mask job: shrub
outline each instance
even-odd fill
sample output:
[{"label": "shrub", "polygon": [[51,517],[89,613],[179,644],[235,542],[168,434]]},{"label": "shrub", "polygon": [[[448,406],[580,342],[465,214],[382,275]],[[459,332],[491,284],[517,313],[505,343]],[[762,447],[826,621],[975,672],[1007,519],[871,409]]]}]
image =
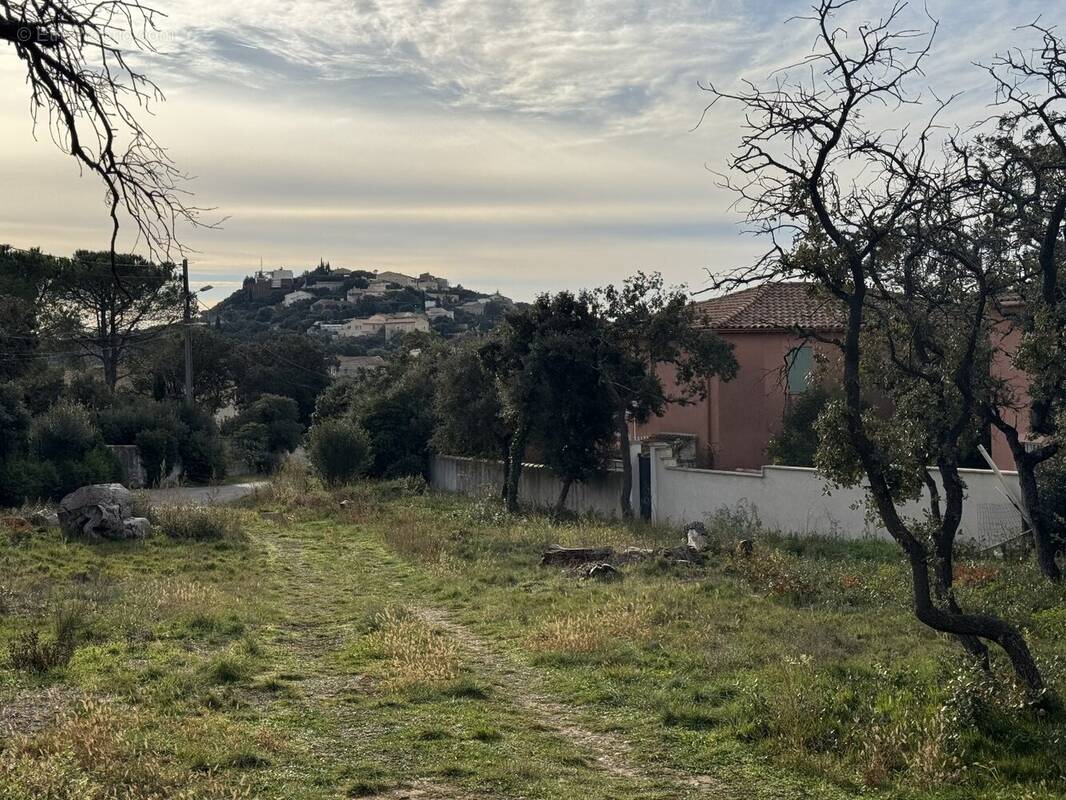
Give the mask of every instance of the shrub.
[{"label": "shrub", "polygon": [[78,634],[86,624],[86,607],[78,603],[61,605],[56,608],[52,622],[52,632],[49,638],[43,638],[38,628],[33,628],[16,636],[8,645],[9,660],[13,669],[40,674],[46,673],[69,663],[75,650]]},{"label": "shrub", "polygon": [[59,496],[61,492],[61,483],[58,471],[53,463],[30,458],[15,458],[0,466],[0,506],[15,507],[29,500],[42,500]]},{"label": "shrub", "polygon": [[783,418],[781,430],[772,439],[767,449],[772,463],[793,466],[814,466],[814,461],[819,445],[819,437],[815,424],[828,402],[836,396],[837,391],[816,383],[801,394],[792,398]]},{"label": "shrub", "polygon": [[152,509],[148,514],[152,524],[168,537],[184,540],[205,541],[241,538],[241,514],[233,509],[217,506],[161,506]]},{"label": "shrub", "polygon": [[124,445],[136,444],[136,438],[141,432],[151,430],[166,431],[175,434],[179,433],[180,422],[172,405],[141,398],[136,399],[126,399],[100,411],[97,416],[98,424],[105,441],[109,444]]},{"label": "shrub", "polygon": [[352,422],[341,420],[329,420],[315,425],[311,433],[309,456],[311,462],[324,481],[329,484],[337,484],[349,482],[365,473],[371,463],[370,440],[365,430]]},{"label": "shrub", "polygon": [[8,645],[9,659],[12,668],[19,671],[43,674],[69,663],[73,655],[73,643],[56,639],[48,640],[42,639],[39,630],[35,628],[18,635]]},{"label": "shrub", "polygon": [[303,433],[303,425],[300,421],[300,410],[295,400],[277,395],[263,395],[244,409],[239,415],[229,422],[226,429],[232,439],[236,455],[258,472],[271,472],[280,464],[284,455],[294,450],[300,443]]},{"label": "shrub", "polygon": [[178,458],[178,442],[172,431],[160,429],[143,430],[136,434],[135,440],[145,472],[147,484],[151,486],[158,485],[161,481],[173,468]]},{"label": "shrub", "polygon": [[206,483],[224,478],[227,471],[227,462],[224,444],[217,436],[205,431],[194,431],[179,444],[179,453],[186,478],[194,483]]},{"label": "shrub", "polygon": [[90,412],[82,406],[70,403],[60,403],[39,417],[35,419],[31,427],[32,452],[41,459],[55,461],[76,461],[81,459],[95,446],[100,443],[100,434],[95,426]]}]

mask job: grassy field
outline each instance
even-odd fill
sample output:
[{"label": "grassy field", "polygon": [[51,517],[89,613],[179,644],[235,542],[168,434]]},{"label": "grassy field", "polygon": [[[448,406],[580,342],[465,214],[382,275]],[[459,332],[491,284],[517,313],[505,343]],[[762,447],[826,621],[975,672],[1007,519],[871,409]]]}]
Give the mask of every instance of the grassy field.
[{"label": "grassy field", "polygon": [[[912,621],[900,560],[891,545],[776,539],[740,517],[716,519],[713,529],[720,551],[705,569],[656,561],[625,567],[622,580],[603,583],[536,563],[547,544],[676,545],[677,532],[583,521],[554,527],[540,517],[508,518],[493,503],[422,493],[407,483],[354,487],[329,493],[291,478],[238,511],[219,510],[227,530],[205,542],[213,527],[180,510],[158,518],[163,533],[139,543],[94,545],[64,541],[56,532],[0,529],[0,799],[41,798],[550,798],[1025,798],[1066,797],[1066,720],[1028,710],[998,664],[994,682],[965,667],[956,645]],[[966,560],[959,574],[963,604],[996,609],[1024,625],[1050,679],[1066,695],[1066,593],[1041,581],[1026,563]],[[735,539],[755,537],[754,557],[736,555]]]}]

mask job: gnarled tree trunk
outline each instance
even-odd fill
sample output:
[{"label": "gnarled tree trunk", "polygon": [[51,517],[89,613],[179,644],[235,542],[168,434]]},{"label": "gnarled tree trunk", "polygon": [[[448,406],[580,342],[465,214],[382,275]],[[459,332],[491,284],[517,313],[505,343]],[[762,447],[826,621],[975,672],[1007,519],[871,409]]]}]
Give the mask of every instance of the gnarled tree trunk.
[{"label": "gnarled tree trunk", "polygon": [[516,429],[511,441],[505,491],[505,501],[507,510],[512,513],[517,513],[519,509],[518,497],[519,493],[519,486],[525,451],[529,434],[529,423],[523,419]]}]

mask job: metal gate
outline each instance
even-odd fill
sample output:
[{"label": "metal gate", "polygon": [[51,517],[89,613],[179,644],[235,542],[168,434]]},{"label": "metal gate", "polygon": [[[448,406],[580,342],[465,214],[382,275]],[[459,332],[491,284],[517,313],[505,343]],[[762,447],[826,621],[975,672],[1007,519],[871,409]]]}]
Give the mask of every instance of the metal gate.
[{"label": "metal gate", "polygon": [[650,455],[641,453],[638,458],[640,515],[643,520],[651,520],[652,514],[651,469],[651,459]]}]

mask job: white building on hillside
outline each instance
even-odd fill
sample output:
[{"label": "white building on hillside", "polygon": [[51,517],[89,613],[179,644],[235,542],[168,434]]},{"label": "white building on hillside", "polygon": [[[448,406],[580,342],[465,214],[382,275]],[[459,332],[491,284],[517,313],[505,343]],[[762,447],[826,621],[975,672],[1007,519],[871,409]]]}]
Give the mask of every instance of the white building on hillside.
[{"label": "white building on hillside", "polygon": [[390,339],[394,336],[416,331],[429,331],[429,319],[424,315],[420,315],[409,311],[396,314],[376,314],[367,318],[357,318],[347,321],[344,325],[341,335],[350,337],[373,336],[384,332],[386,339]]},{"label": "white building on hillside", "polygon": [[294,275],[293,271],[285,269],[277,269],[266,273],[271,282],[271,288],[284,288],[287,284],[291,286],[294,279]]},{"label": "white building on hillside", "polygon": [[417,283],[418,279],[401,273],[390,271],[376,272],[376,280],[396,284],[403,287],[414,287]]},{"label": "white building on hillside", "polygon": [[298,290],[285,295],[281,301],[283,306],[289,307],[297,303],[315,299],[315,295],[303,290]]}]

